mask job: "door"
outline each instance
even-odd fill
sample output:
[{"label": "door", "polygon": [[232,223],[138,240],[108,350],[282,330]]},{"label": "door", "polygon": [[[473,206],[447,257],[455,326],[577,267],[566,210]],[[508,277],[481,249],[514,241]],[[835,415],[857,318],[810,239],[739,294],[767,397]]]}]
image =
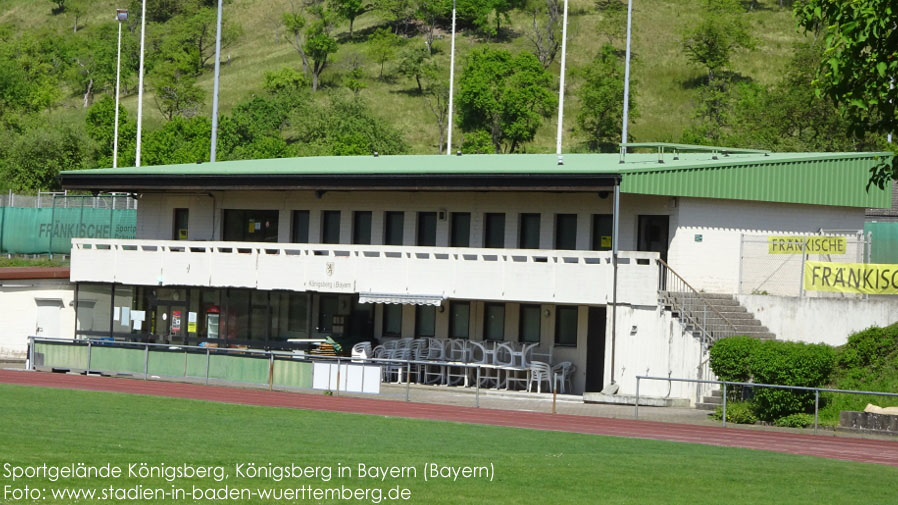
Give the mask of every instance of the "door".
[{"label": "door", "polygon": [[151,307],[153,322],[150,332],[155,336],[155,340],[160,343],[184,343],[185,341],[187,318],[187,305],[184,303],[176,303],[160,301],[153,307]]},{"label": "door", "polygon": [[338,310],[338,295],[320,295],[318,302],[318,313],[316,331],[319,336],[332,336],[334,318],[337,314]]},{"label": "door", "polygon": [[61,299],[35,299],[37,307],[35,330],[35,336],[48,337],[61,337],[60,332],[60,314],[63,304]]},{"label": "door", "polygon": [[586,380],[584,392],[594,392],[601,391],[604,386],[604,379],[606,320],[606,307],[588,307],[588,314],[587,340],[586,363]]},{"label": "door", "polygon": [[638,229],[637,234],[638,238],[637,251],[650,251],[659,252],[662,260],[667,261],[667,255],[669,243],[669,216],[665,215],[640,215],[638,218]]}]

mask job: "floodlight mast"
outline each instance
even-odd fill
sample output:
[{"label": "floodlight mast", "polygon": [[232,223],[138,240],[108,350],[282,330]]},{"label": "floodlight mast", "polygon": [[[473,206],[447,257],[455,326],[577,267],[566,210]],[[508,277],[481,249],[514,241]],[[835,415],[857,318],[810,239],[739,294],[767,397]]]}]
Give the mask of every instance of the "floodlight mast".
[{"label": "floodlight mast", "polygon": [[625,76],[622,121],[622,136],[620,152],[621,163],[623,162],[626,154],[626,144],[628,141],[628,122],[629,100],[630,71],[631,49],[632,17],[632,9],[633,5],[632,0],[628,0],[627,26],[626,37],[625,70]]},{"label": "floodlight mast", "polygon": [[453,111],[454,72],[455,43],[456,27],[456,0],[453,0],[452,17],[451,42],[450,57],[450,75],[449,90],[448,113],[448,132],[446,148],[446,154],[451,156],[452,152]]},{"label": "floodlight mast", "polygon": [[218,116],[219,96],[220,67],[221,55],[221,38],[222,16],[222,0],[218,0],[217,13],[217,27],[216,36],[213,91],[212,117],[210,151],[210,162],[216,162],[217,146]]},{"label": "floodlight mast", "polygon": [[113,168],[117,168],[118,141],[119,117],[120,89],[121,46],[121,41],[122,25],[128,18],[128,9],[116,9],[116,19],[118,23],[117,48],[116,78],[115,93],[114,128],[113,163]]},{"label": "floodlight mast", "polygon": [[138,87],[138,110],[137,115],[136,140],[135,167],[141,167],[141,150],[142,116],[143,92],[144,64],[145,45],[146,11],[146,0],[142,0],[141,29]]}]

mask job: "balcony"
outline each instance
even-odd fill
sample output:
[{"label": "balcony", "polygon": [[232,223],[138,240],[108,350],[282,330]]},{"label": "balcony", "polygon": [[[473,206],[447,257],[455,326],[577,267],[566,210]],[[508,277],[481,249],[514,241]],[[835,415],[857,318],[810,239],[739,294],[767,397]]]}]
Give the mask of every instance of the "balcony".
[{"label": "balcony", "polygon": [[[611,302],[613,271],[610,252],[359,245],[94,239],[72,239],[71,280],[75,282],[100,282],[130,285],[222,287],[338,293],[373,293],[426,295],[444,298],[572,304],[605,304]],[[619,252],[618,302],[640,305],[656,305],[659,270],[656,261],[658,254],[653,252]]]}]

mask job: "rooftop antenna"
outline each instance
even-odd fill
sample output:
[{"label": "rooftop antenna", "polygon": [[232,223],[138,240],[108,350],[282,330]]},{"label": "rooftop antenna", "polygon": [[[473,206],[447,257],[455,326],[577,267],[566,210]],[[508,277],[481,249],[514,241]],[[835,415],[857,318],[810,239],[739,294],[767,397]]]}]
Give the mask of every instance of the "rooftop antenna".
[{"label": "rooftop antenna", "polygon": [[561,58],[559,94],[558,122],[557,127],[556,153],[558,158],[557,165],[563,165],[562,146],[563,123],[564,101],[565,76],[566,58],[566,35],[568,16],[568,0],[565,0],[563,18]]},{"label": "rooftop antenna", "polygon": [[453,123],[453,98],[455,45],[456,25],[456,0],[453,0],[451,38],[450,61],[450,74],[449,91],[448,114],[448,133],[446,151],[446,155],[451,155]]},{"label": "rooftop antenna", "polygon": [[626,144],[628,140],[628,119],[629,97],[630,66],[631,52],[632,11],[632,0],[628,0],[627,26],[626,39],[625,74],[622,123],[622,136],[620,156],[620,162],[623,163],[625,158],[627,148]]}]

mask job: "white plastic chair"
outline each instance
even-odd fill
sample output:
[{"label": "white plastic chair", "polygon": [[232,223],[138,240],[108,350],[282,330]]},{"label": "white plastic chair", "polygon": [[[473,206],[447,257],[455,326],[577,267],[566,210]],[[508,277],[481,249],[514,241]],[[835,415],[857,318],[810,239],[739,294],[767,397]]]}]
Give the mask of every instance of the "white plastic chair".
[{"label": "white plastic chair", "polygon": [[557,380],[558,384],[552,384],[560,393],[564,394],[572,390],[572,377],[576,369],[575,365],[568,361],[555,364],[551,369],[553,376],[553,382]]},{"label": "white plastic chair", "polygon": [[532,386],[535,382],[537,386],[537,392],[541,394],[541,385],[545,382],[549,387],[548,391],[551,392],[552,388],[551,368],[548,363],[537,361],[532,361],[529,368],[530,374],[529,374],[527,390],[528,392],[532,392]]},{"label": "white plastic chair", "polygon": [[357,362],[361,360],[365,360],[372,356],[373,352],[372,347],[370,341],[365,341],[354,344],[351,351],[351,357],[354,359],[352,360]]},{"label": "white plastic chair", "polygon": [[[469,359],[472,364],[485,365],[494,365],[495,350],[486,348],[488,346],[480,342],[469,342]],[[492,366],[488,367],[480,367],[480,387],[486,387],[499,386],[499,369]],[[476,368],[474,372],[476,375]]]}]

